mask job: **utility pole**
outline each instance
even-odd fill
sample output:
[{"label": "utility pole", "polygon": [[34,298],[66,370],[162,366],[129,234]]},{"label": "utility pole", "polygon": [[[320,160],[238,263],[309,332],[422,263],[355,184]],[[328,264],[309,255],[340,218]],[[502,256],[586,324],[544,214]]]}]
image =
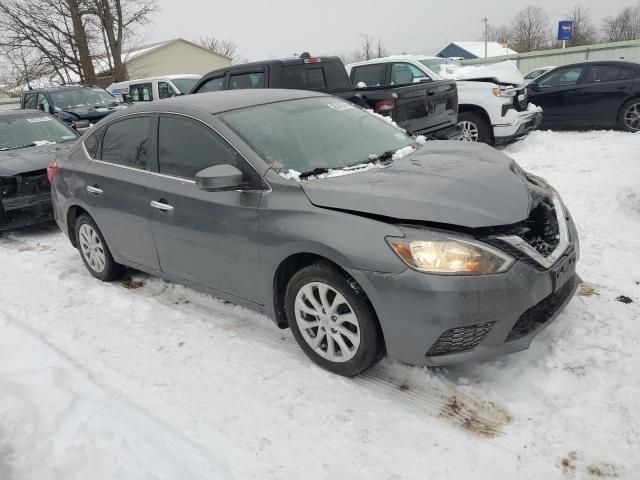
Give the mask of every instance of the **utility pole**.
[{"label": "utility pole", "polygon": [[488,38],[488,19],[486,16],[481,20],[484,22],[485,26],[484,33],[485,53],[485,59],[486,59],[488,55],[487,54],[488,44],[487,46]]}]

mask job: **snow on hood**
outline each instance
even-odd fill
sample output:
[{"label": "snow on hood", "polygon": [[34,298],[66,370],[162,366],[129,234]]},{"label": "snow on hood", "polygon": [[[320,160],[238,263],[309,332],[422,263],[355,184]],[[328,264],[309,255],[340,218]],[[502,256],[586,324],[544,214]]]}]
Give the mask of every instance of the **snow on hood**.
[{"label": "snow on hood", "polygon": [[472,65],[459,67],[452,70],[442,71],[440,75],[444,78],[459,80],[469,80],[489,78],[494,79],[499,83],[518,85],[524,84],[524,77],[513,61],[509,60],[488,65]]}]

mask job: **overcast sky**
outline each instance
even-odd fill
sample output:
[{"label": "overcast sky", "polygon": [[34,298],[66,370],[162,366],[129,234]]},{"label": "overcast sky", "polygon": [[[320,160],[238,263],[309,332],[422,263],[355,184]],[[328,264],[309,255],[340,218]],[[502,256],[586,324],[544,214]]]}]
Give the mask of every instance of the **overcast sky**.
[{"label": "overcast sky", "polygon": [[[149,43],[179,37],[192,40],[209,35],[234,41],[238,46],[238,54],[252,60],[281,56],[308,51],[315,55],[349,53],[358,48],[361,32],[382,37],[385,47],[392,53],[414,53],[439,49],[451,41],[474,41],[481,38],[483,27],[481,20],[486,14],[490,24],[508,23],[515,13],[529,3],[524,2],[453,0],[404,0],[400,1],[380,0],[265,0],[239,1],[183,0],[159,0],[160,12],[155,15],[155,24],[149,28],[143,42]],[[599,28],[601,17],[614,14],[623,7],[635,4],[636,0],[582,0],[581,4],[590,9],[592,18]],[[564,18],[564,14],[578,1],[538,0],[534,3],[546,9],[552,23]]]}]

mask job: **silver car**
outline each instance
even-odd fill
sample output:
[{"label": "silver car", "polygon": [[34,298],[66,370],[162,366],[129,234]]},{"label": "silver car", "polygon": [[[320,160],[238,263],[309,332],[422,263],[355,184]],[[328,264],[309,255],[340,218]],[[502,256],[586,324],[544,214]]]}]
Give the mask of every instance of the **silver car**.
[{"label": "silver car", "polygon": [[290,327],[301,348],[316,364],[341,375],[357,375],[386,354],[399,361],[417,365],[440,365],[524,349],[570,300],[580,280],[575,271],[579,242],[573,221],[557,192],[542,179],[524,172],[513,160],[488,146],[455,142],[430,142],[422,146],[403,131],[339,98],[315,92],[264,89],[208,93],[140,105],[112,115],[96,126],[50,168],[55,217],[93,276],[105,281],[117,279],[126,265],[177,282],[267,314],[280,328]]}]

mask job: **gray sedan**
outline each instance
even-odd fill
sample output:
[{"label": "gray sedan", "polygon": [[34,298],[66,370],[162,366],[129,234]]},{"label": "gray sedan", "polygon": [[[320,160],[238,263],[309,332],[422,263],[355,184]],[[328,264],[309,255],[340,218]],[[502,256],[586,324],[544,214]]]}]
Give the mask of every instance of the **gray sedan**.
[{"label": "gray sedan", "polygon": [[322,93],[268,89],[207,93],[141,105],[113,114],[89,132],[51,168],[55,219],[77,249],[90,273],[103,281],[115,280],[127,265],[265,313],[281,328],[290,327],[302,350],[317,364],[340,375],[356,375],[384,356],[415,365],[440,365],[524,349],[570,300],[580,280],[575,271],[579,242],[573,221],[557,192],[541,178],[525,173],[513,160],[488,146],[455,142],[430,142],[422,146],[403,131],[345,101]]}]

